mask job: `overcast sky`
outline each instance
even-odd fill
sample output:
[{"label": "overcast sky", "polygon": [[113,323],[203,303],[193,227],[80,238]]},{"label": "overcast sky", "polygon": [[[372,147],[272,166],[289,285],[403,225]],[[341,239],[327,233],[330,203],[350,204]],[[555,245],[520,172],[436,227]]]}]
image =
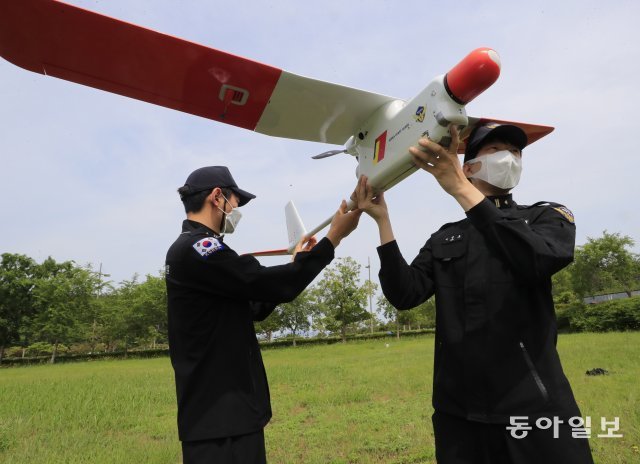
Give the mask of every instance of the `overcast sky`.
[{"label": "overcast sky", "polygon": [[[632,1],[442,2],[426,1],[274,1],[134,0],[85,1],[73,0],[73,4],[303,75],[408,100],[478,46],[490,46],[500,53],[503,74],[493,86],[467,106],[467,114],[553,125],[556,131],[524,150],[523,177],[513,196],[520,205],[545,200],[562,203],[573,211],[577,225],[577,245],[605,231],[625,233],[640,243],[640,215],[638,209],[638,83],[640,79],[640,3]],[[168,247],[178,235],[184,214],[176,192],[191,171],[204,165],[228,165],[240,186],[259,197],[246,206],[237,232],[226,240],[238,253],[286,246],[284,204],[292,198],[309,229],[330,215],[355,186],[355,160],[345,155],[317,161],[309,157],[336,146],[270,137],[26,71],[0,60],[0,252],[22,253],[41,261],[47,257],[101,265],[115,283],[137,274],[158,274]],[[458,204],[441,190],[429,174],[421,170],[388,192],[387,198],[397,239],[409,262],[430,235],[444,223],[465,217]],[[359,228],[337,249],[337,256],[351,256],[365,266],[370,256],[373,276],[378,274],[378,233],[371,218],[363,217]],[[282,263],[284,257],[260,259],[267,265]]]}]

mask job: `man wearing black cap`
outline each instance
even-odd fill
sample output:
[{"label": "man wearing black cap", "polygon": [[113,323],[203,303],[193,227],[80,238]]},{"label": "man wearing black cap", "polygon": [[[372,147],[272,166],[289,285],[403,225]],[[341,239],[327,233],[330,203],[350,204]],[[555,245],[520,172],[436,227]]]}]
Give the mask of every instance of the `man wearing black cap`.
[{"label": "man wearing black cap", "polygon": [[580,413],[569,384],[563,372],[556,348],[557,332],[551,289],[551,276],[573,260],[575,233],[573,214],[561,204],[543,202],[528,206],[517,205],[509,192],[519,181],[522,165],[522,150],[527,144],[526,134],[517,126],[492,124],[477,127],[468,139],[464,162],[461,167],[457,154],[459,135],[455,127],[451,128],[452,142],[448,150],[424,138],[410,150],[415,164],[433,175],[442,188],[456,199],[465,212],[466,219],[445,225],[432,235],[410,265],[404,260],[395,241],[383,194],[374,197],[366,178],[361,178],[355,192],[358,208],[368,213],[378,224],[381,240],[378,252],[381,260],[380,281],[385,296],[397,309],[410,309],[436,295],[436,330],[433,385],[434,429],[438,464],[563,463],[593,463],[586,438],[574,438],[572,427],[579,426]]},{"label": "man wearing black cap", "polygon": [[238,209],[256,196],[239,188],[226,167],[212,166],[195,170],[178,191],[188,217],[182,224],[182,233],[169,249],[166,260],[170,355],[175,374],[178,408],[178,432],[182,442],[184,463],[249,464],[266,463],[263,429],[271,417],[268,383],[253,325],[253,320],[263,320],[281,303],[293,300],[333,260],[335,247],[356,228],[361,213],[355,210],[349,213],[343,200],[325,238],[318,243],[311,237],[304,247],[304,238],[296,248],[293,261],[286,265],[263,267],[254,257],[235,253],[224,240],[224,234],[234,232],[240,217]]}]

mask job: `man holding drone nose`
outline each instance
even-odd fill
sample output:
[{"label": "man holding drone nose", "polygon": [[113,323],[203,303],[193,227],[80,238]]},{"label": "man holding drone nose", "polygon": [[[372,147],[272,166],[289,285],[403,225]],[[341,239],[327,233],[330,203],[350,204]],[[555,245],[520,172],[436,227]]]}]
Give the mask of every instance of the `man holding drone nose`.
[{"label": "man holding drone nose", "polygon": [[524,207],[514,202],[510,192],[518,183],[522,167],[522,150],[527,144],[526,134],[517,126],[490,124],[476,127],[469,136],[463,166],[458,159],[459,134],[455,127],[451,127],[452,144],[447,149],[425,138],[410,150],[415,165],[433,175],[444,191],[455,198],[465,213],[466,219],[444,225],[430,237],[411,264],[405,261],[395,240],[384,195],[375,195],[364,176],[359,180],[355,193],[358,208],[371,216],[378,225],[381,243],[377,249],[382,264],[379,276],[384,296],[398,309],[410,309],[436,295],[436,329],[433,384],[434,430],[438,464],[563,463],[593,463],[587,439],[575,437],[584,423],[556,351],[557,329],[551,290],[551,276],[572,262],[575,242],[575,228],[573,214],[561,204],[544,202]]}]

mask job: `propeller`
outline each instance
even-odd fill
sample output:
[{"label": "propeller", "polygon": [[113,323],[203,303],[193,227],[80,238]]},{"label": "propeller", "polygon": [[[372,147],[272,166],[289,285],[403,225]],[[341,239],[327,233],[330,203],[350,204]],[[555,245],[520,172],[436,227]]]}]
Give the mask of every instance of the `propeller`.
[{"label": "propeller", "polygon": [[312,156],[312,159],[321,159],[344,153],[350,154],[356,156],[355,145],[356,147],[355,139],[352,135],[347,141],[344,149],[340,150],[330,150],[314,156]]},{"label": "propeller", "polygon": [[342,150],[335,150],[327,151],[317,155],[313,156],[312,155],[312,159],[321,159],[340,154],[344,153],[348,153],[347,152],[346,148]]}]

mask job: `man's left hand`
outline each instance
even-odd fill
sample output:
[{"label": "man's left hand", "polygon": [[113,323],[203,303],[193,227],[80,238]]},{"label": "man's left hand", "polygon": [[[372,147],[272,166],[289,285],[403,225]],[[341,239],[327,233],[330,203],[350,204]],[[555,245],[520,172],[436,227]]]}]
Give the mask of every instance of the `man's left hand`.
[{"label": "man's left hand", "polygon": [[465,176],[457,154],[459,142],[459,133],[456,126],[450,125],[451,143],[449,147],[445,148],[427,138],[423,138],[418,141],[421,148],[409,147],[415,165],[425,170],[434,176],[442,188],[456,199],[463,209],[467,211],[482,201],[485,197]]},{"label": "man's left hand", "polygon": [[411,146],[408,150],[412,156],[414,164],[418,167],[425,170],[434,176],[443,189],[448,193],[454,196],[464,187],[469,183],[464,174],[458,156],[457,152],[459,144],[459,133],[456,126],[450,125],[451,143],[447,149],[427,138],[421,138],[418,142],[420,148]]}]

